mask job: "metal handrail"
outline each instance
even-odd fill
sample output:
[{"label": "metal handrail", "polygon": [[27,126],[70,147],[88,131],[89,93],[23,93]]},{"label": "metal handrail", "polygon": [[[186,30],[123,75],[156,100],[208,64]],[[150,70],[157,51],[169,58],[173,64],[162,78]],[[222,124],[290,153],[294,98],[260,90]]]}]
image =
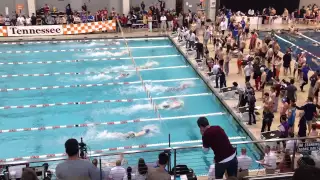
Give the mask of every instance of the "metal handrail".
[{"label": "metal handrail", "polygon": [[[155,149],[145,150],[136,150],[120,152],[110,153],[105,153],[89,154],[88,157],[96,157],[109,156],[113,156],[123,154],[123,155],[130,154],[145,153],[150,152],[169,151],[176,150],[191,149],[202,148],[202,145],[195,145],[193,146],[188,146],[182,147],[184,146],[178,147],[172,147]],[[320,138],[320,136],[316,136],[318,137],[310,137],[290,138],[282,138],[265,140],[253,141],[246,141],[232,142],[231,144],[237,146],[235,145],[248,144],[266,143],[271,142],[278,142],[290,140],[301,140],[316,139]],[[13,165],[31,163],[47,162],[54,161],[59,161],[67,159],[67,157],[55,157],[57,158],[53,158],[33,159],[23,160],[19,161],[5,162],[0,162],[0,165]]]}]

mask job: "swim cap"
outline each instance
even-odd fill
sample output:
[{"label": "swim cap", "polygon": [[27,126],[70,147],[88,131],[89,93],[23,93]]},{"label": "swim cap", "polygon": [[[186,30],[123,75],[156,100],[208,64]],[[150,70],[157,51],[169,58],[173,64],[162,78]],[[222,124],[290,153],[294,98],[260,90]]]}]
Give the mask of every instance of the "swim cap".
[{"label": "swim cap", "polygon": [[146,129],[145,132],[148,133],[150,132],[150,129]]}]

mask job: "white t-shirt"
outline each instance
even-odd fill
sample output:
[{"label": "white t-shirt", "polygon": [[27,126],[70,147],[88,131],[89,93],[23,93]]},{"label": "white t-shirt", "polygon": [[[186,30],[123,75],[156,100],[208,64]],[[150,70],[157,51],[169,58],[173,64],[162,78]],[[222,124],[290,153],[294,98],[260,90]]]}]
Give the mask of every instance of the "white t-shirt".
[{"label": "white t-shirt", "polygon": [[27,25],[31,25],[31,18],[29,17],[30,18],[26,18],[26,23]]},{"label": "white t-shirt", "polygon": [[17,24],[20,26],[24,26],[25,21],[24,17],[18,17],[17,20]]},{"label": "white t-shirt", "polygon": [[218,69],[221,67],[217,64],[215,64],[212,69],[212,73],[216,75],[218,73]]},{"label": "white t-shirt", "polygon": [[246,65],[244,69],[245,76],[251,76],[252,71],[253,67],[250,65]]},{"label": "white t-shirt", "polygon": [[289,140],[287,141],[286,142],[286,150],[289,150],[290,153],[293,153],[295,148],[296,148],[295,145],[295,141],[297,146],[298,145],[298,141],[296,140]]},{"label": "white t-shirt", "polygon": [[123,179],[126,174],[126,171],[123,167],[119,166],[115,166],[117,167],[112,168],[109,175],[109,178],[113,180],[123,180]]},{"label": "white t-shirt", "polygon": [[237,157],[238,161],[238,169],[247,170],[248,170],[252,163],[252,158],[248,157],[250,156],[245,155],[241,155]]},{"label": "white t-shirt", "polygon": [[162,22],[168,21],[167,20],[166,16],[161,16],[160,21],[161,19],[161,23]]},{"label": "white t-shirt", "polygon": [[226,30],[227,28],[226,22],[224,21],[223,20],[220,24],[221,31],[222,30]]},{"label": "white t-shirt", "polygon": [[264,164],[266,164],[270,166],[265,166],[266,169],[276,169],[276,165],[277,167],[276,162],[277,158],[276,158],[275,154],[270,152],[269,154],[265,154],[264,160]]},{"label": "white t-shirt", "polygon": [[194,33],[191,33],[189,41],[190,40],[191,41],[195,41],[195,37],[196,37]]}]

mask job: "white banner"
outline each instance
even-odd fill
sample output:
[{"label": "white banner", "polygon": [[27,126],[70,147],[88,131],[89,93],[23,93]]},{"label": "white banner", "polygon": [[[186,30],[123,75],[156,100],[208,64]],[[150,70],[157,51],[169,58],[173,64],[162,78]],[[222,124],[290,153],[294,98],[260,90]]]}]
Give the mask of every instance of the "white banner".
[{"label": "white banner", "polygon": [[41,26],[8,26],[7,29],[9,38],[11,36],[32,36],[51,35],[62,35],[63,33],[63,27],[60,25],[45,25]]}]

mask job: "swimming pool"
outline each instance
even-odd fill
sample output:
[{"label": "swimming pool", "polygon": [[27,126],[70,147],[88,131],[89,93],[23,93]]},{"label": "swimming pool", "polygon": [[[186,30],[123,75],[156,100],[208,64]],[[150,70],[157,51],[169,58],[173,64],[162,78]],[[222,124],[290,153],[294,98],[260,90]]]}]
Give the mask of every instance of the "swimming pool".
[{"label": "swimming pool", "polygon": [[[201,137],[196,122],[198,116],[206,115],[212,124],[219,125],[224,129],[233,142],[237,141],[250,140],[248,136],[208,88],[171,42],[168,38],[128,39],[128,44],[135,62],[140,68],[140,73],[155,103],[160,106],[164,103],[178,101],[184,105],[175,109],[159,109],[162,119],[158,118],[151,105],[139,78],[136,74],[123,39],[114,40],[100,39],[102,40],[47,42],[40,42],[26,43],[22,45],[9,43],[0,45],[0,73],[1,89],[0,114],[1,118],[0,125],[2,132],[0,136],[1,159],[49,154],[64,153],[64,142],[71,137],[80,140],[81,136],[92,151],[103,149],[107,151],[124,150],[116,147],[139,146],[144,149],[164,148],[168,146],[168,137],[169,133],[172,146],[187,146],[199,144]],[[180,151],[178,162],[189,164],[195,169],[196,173],[207,173],[208,161],[202,158],[207,156],[212,163],[212,153],[205,154],[200,150]],[[146,136],[132,139],[125,138],[128,132],[136,132],[150,128],[151,133]],[[259,156],[254,146],[247,145],[249,155],[255,158]],[[129,163],[136,164],[137,158],[128,157]],[[190,163],[193,156],[199,157],[195,163]],[[157,157],[152,152],[150,156]]]}]

